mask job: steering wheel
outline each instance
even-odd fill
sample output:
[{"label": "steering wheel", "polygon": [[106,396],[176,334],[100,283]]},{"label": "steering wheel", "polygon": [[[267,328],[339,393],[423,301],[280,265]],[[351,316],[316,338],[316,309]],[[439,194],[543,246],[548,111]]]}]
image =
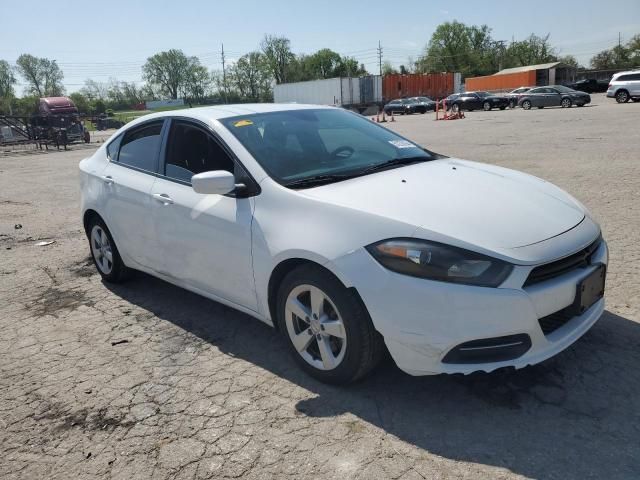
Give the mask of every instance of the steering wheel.
[{"label": "steering wheel", "polygon": [[346,146],[340,146],[330,153],[330,157],[333,159],[343,158],[344,159],[351,157],[355,151],[352,147],[348,146],[344,145]]}]

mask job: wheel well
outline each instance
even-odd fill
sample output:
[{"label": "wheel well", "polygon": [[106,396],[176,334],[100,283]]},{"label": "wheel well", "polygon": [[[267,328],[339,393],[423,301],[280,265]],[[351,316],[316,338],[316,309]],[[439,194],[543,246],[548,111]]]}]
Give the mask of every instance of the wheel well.
[{"label": "wheel well", "polygon": [[[307,259],[297,258],[292,258],[283,261],[276,266],[271,274],[268,285],[268,302],[269,310],[274,327],[278,330],[277,313],[277,302],[278,288],[287,274],[296,269],[304,265],[312,265],[326,271],[340,281],[330,270],[318,263]],[[359,303],[360,301],[365,309],[364,304],[356,288],[352,287],[348,289],[357,296]]]},{"label": "wheel well", "polygon": [[94,210],[88,209],[90,210],[85,211],[83,218],[83,224],[86,235],[89,236],[89,230],[88,232],[89,225],[92,219],[97,217],[97,218],[101,219],[100,215]]}]

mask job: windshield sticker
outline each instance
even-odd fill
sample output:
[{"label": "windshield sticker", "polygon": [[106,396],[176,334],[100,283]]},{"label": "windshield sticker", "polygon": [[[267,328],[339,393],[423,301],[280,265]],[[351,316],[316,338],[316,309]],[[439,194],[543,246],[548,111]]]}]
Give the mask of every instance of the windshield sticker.
[{"label": "windshield sticker", "polygon": [[240,120],[235,122],[234,125],[236,127],[242,127],[246,126],[253,125],[253,122],[250,120],[246,120],[246,119],[244,120]]},{"label": "windshield sticker", "polygon": [[412,143],[406,140],[389,140],[389,143],[399,149],[410,148],[418,148],[417,146]]}]

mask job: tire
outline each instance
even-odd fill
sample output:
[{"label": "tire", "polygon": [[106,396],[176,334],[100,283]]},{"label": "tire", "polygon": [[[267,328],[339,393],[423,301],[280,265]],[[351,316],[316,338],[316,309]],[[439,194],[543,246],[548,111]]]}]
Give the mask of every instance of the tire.
[{"label": "tire", "polygon": [[525,110],[530,110],[532,106],[532,104],[530,100],[525,100],[521,103],[521,107]]},{"label": "tire", "polygon": [[[354,382],[362,378],[376,366],[382,357],[384,350],[384,344],[381,336],[374,328],[368,313],[357,295],[348,289],[328,271],[316,265],[303,265],[286,275],[278,291],[277,304],[277,322],[292,355],[301,368],[310,375],[323,382],[334,384],[346,384]],[[319,307],[311,308],[311,298],[320,299],[313,302]],[[328,333],[327,328],[328,324],[336,335]]]},{"label": "tire", "polygon": [[627,103],[629,100],[629,93],[625,90],[618,90],[620,91],[616,92],[615,96],[617,103]]},{"label": "tire", "polygon": [[640,98],[632,98],[632,101],[635,103],[640,102]]},{"label": "tire", "polygon": [[506,108],[506,106],[502,106],[498,108],[501,110],[505,110]]},{"label": "tire", "polygon": [[485,111],[489,111],[493,108],[492,107],[490,103],[491,102],[486,101],[483,104],[483,110]]},{"label": "tire", "polygon": [[87,231],[90,247],[91,256],[98,272],[106,282],[113,283],[120,283],[128,278],[131,272],[129,268],[125,266],[119,254],[118,250],[110,232],[103,221],[99,217],[95,216],[90,220]]},{"label": "tire", "polygon": [[577,104],[577,107],[583,107],[586,105],[582,103],[583,104]]},{"label": "tire", "polygon": [[451,106],[451,110],[453,113],[457,113],[460,109],[460,108],[459,104],[455,103]]},{"label": "tire", "polygon": [[569,108],[572,106],[572,102],[570,98],[563,98],[561,101],[561,107],[564,108]]},{"label": "tire", "polygon": [[536,108],[540,109],[544,109],[545,107],[543,106],[539,106]]}]

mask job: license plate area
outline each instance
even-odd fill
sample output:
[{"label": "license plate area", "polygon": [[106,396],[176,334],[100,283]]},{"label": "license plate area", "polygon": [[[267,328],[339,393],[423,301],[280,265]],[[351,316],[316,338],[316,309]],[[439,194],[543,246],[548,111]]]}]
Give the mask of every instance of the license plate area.
[{"label": "license plate area", "polygon": [[604,294],[606,273],[606,267],[602,264],[588,276],[578,283],[576,289],[576,294],[572,308],[572,312],[574,316],[581,315],[595,303],[602,298]]}]

